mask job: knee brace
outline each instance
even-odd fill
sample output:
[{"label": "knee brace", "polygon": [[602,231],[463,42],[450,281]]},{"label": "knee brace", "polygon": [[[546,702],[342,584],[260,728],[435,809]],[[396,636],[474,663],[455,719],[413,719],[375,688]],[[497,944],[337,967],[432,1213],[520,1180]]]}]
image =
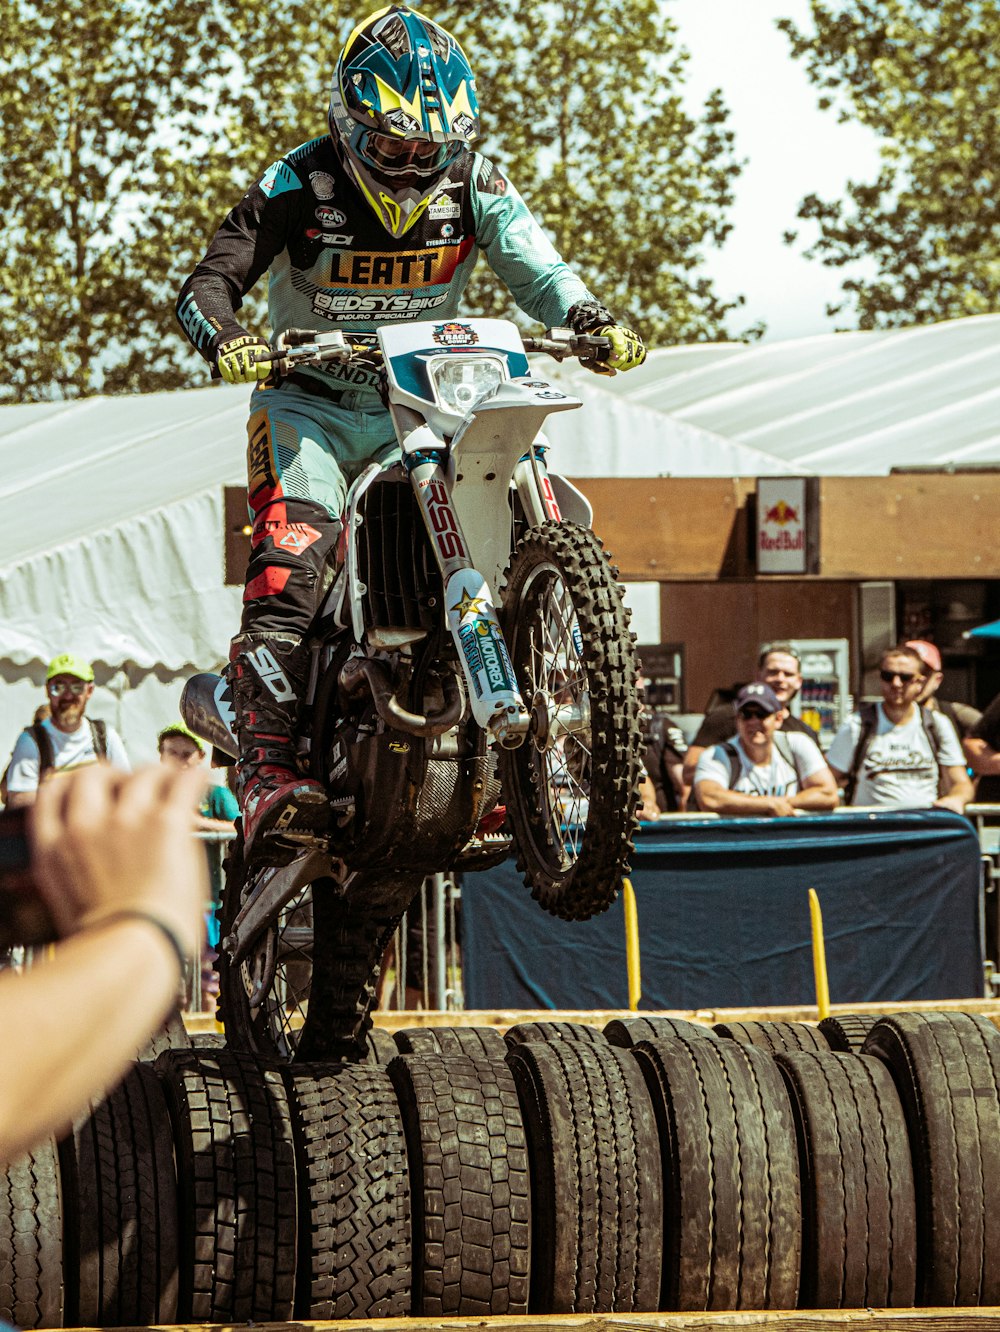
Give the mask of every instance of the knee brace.
[{"label": "knee brace", "polygon": [[275,498],[255,515],[251,540],[252,548],[247,570],[241,633],[277,632],[302,636],[308,632],[333,575],[342,523],[315,501],[293,498]]}]

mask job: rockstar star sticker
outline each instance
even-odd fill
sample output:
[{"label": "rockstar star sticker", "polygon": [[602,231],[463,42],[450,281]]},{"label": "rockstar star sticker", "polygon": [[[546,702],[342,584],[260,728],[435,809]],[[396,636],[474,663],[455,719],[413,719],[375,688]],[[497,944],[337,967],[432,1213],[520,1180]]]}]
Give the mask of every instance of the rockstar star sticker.
[{"label": "rockstar star sticker", "polygon": [[463,588],[461,600],[453,606],[452,610],[458,612],[460,621],[470,615],[485,615],[485,604],[483,598],[472,596],[468,590]]}]

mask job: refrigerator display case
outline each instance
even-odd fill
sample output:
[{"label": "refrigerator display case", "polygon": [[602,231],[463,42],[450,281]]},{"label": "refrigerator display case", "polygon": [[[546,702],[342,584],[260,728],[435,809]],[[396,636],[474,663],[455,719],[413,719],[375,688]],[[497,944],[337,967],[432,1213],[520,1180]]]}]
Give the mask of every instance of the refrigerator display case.
[{"label": "refrigerator display case", "polygon": [[845,639],[790,639],[790,644],[800,657],[803,686],[791,705],[792,713],[814,729],[819,735],[821,747],[825,750],[832,741],[837,731],[853,709],[853,699],[849,691],[849,641]]}]

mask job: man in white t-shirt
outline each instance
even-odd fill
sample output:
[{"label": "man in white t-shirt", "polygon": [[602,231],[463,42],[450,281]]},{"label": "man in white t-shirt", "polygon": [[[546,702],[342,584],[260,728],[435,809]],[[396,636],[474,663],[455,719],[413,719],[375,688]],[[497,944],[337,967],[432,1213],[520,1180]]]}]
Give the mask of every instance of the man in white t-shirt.
[{"label": "man in white t-shirt", "polygon": [[837,785],[816,743],[802,731],[777,734],[784,715],[784,706],[770,686],[757,682],[740,689],[735,701],[737,738],[704,750],[697,763],[694,784],[698,809],[726,816],[788,817],[798,812],[829,811],[838,805]]},{"label": "man in white t-shirt", "polygon": [[856,711],[839,730],[826,755],[837,780],[845,785],[848,805],[905,808],[942,807],[961,813],[973,796],[973,786],[967,775],[961,746],[952,722],[939,711],[921,710],[918,700],[927,683],[927,666],[918,651],[903,644],[884,652],[880,664],[882,701]]},{"label": "man in white t-shirt", "polygon": [[124,771],[130,771],[130,766],[122,740],[109,725],[86,718],[86,709],[94,689],[94,673],[91,664],[78,656],[66,653],[54,658],[49,664],[46,677],[46,691],[51,712],[50,718],[24,730],[15,744],[7,774],[8,808],[34,804],[39,783],[51,772],[67,772],[102,760]]}]

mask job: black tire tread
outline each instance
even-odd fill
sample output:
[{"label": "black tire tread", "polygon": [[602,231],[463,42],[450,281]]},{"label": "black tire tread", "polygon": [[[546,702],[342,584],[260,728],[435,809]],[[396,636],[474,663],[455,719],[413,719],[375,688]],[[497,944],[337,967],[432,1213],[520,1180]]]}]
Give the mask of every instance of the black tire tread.
[{"label": "black tire tread", "polygon": [[165,1051],[155,1064],[162,1079],[173,1123],[178,1165],[180,1236],[180,1284],[177,1320],[185,1322],[289,1321],[293,1316],[296,1258],[296,1163],[287,1098],[279,1070],[259,1065],[252,1057],[233,1050]]},{"label": "black tire tread", "polygon": [[886,1067],[876,1058],[845,1053],[819,1054],[799,1050],[775,1056],[789,1090],[798,1139],[803,1191],[804,1246],[800,1306],[818,1308],[911,1307],[916,1281],[916,1223],[914,1185],[907,1130],[898,1094]]},{"label": "black tire tread", "polygon": [[1000,1035],[987,1019],[975,1014],[927,1011],[886,1016],[873,1026],[865,1042],[864,1051],[885,1061],[894,1079],[906,1117],[913,1159],[918,1235],[918,1268],[916,1304],[940,1307],[994,1305],[1000,1302],[1000,1222],[994,1200],[1000,1195]]},{"label": "black tire tread", "polygon": [[465,1054],[479,1058],[503,1060],[507,1048],[502,1034],[494,1027],[483,1026],[416,1027],[397,1030],[395,1034],[395,1045],[399,1053],[420,1053]]},{"label": "black tire tread", "polygon": [[707,1025],[683,1019],[658,1016],[610,1020],[603,1029],[604,1035],[610,1044],[620,1048],[629,1049],[643,1040],[652,1041],[677,1037],[688,1039],[708,1038],[717,1039],[716,1033]]},{"label": "black tire tread", "polygon": [[606,1046],[607,1042],[602,1030],[592,1025],[578,1022],[540,1020],[515,1024],[506,1031],[504,1039],[508,1048],[513,1048],[519,1044],[529,1042],[547,1042],[567,1040],[590,1045]]},{"label": "black tire tread", "polygon": [[663,1213],[660,1153],[650,1098],[630,1056],[607,1045],[569,1040],[514,1044],[507,1057],[519,1090],[527,1134],[534,1204],[531,1313],[619,1313],[656,1311],[659,1299]]},{"label": "black tire tread", "polygon": [[530,740],[518,750],[500,750],[500,774],[508,810],[508,824],[514,840],[517,866],[532,894],[544,909],[564,920],[584,920],[610,907],[627,872],[637,824],[637,795],[641,769],[639,707],[635,686],[637,659],[617,575],[598,537],[590,530],[573,523],[548,522],[529,530],[518,544],[507,569],[501,614],[505,636],[517,672],[516,622],[522,584],[533,564],[550,561],[558,567],[572,595],[583,644],[583,663],[590,691],[592,772],[590,805],[581,853],[568,869],[555,871],[552,857],[537,850],[540,843],[551,845],[549,829],[538,812],[538,798],[530,768]]},{"label": "black tire tread", "polygon": [[801,1210],[798,1156],[788,1096],[773,1059],[761,1049],[736,1041],[673,1038],[637,1044],[632,1052],[650,1090],[659,1129],[663,1160],[666,1222],[661,1310],[695,1311],[795,1308],[799,1285],[801,1250]]},{"label": "black tire tread", "polygon": [[300,1229],[297,1318],[315,1320],[403,1317],[410,1312],[411,1254],[410,1188],[403,1128],[394,1088],[385,1067],[373,1065],[293,1066],[285,1072],[299,1161]]},{"label": "black tire tread", "polygon": [[512,1075],[504,1062],[457,1054],[400,1054],[389,1066],[404,1123],[411,1174],[414,1225],[413,1312],[418,1317],[514,1315],[527,1313],[531,1232],[531,1200],[524,1126]]},{"label": "black tire tread", "polygon": [[92,1103],[90,1113],[78,1120],[59,1146],[66,1225],[67,1261],[71,1277],[67,1299],[67,1323],[86,1326],[137,1326],[175,1322],[177,1306],[177,1189],[171,1124],[163,1091],[154,1069],[141,1060],[133,1064],[122,1081],[102,1102]]},{"label": "black tire tread", "polygon": [[18,1328],[29,1329],[62,1327],[65,1304],[63,1229],[58,1156],[55,1140],[48,1139],[32,1150],[0,1166],[0,1318]]},{"label": "black tire tread", "polygon": [[823,1034],[812,1024],[801,1022],[779,1021],[718,1022],[712,1030],[722,1038],[760,1047],[774,1054],[795,1050],[829,1053],[829,1046]]},{"label": "black tire tread", "polygon": [[827,1017],[819,1022],[818,1029],[823,1033],[832,1052],[860,1053],[869,1032],[879,1019],[879,1015],[863,1014],[839,1014]]}]

